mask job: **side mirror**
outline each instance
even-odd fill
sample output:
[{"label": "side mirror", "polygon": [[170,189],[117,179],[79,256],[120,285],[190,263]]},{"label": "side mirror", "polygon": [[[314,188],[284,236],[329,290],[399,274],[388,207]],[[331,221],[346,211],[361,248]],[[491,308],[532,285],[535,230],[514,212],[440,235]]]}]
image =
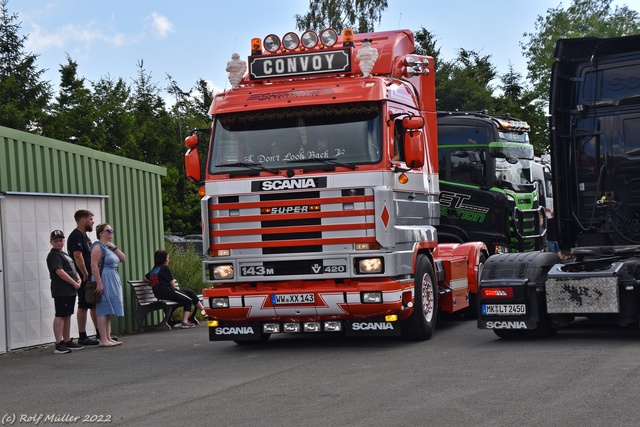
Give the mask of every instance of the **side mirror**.
[{"label": "side mirror", "polygon": [[194,133],[189,136],[185,138],[185,146],[189,148],[193,148],[197,147],[199,142],[197,134]]},{"label": "side mirror", "polygon": [[190,182],[198,183],[202,181],[200,161],[199,153],[197,148],[189,148],[185,155],[185,171],[186,177]]},{"label": "side mirror", "polygon": [[422,116],[413,116],[411,117],[406,117],[402,119],[402,125],[404,129],[411,130],[418,130],[423,128],[424,126],[424,120]]},{"label": "side mirror", "polygon": [[[413,130],[405,133],[404,138],[404,143],[405,163],[411,168],[418,168],[423,166],[424,164],[425,149],[422,140],[422,132]],[[415,118],[402,120],[414,120]],[[421,117],[418,118],[422,121]]]}]

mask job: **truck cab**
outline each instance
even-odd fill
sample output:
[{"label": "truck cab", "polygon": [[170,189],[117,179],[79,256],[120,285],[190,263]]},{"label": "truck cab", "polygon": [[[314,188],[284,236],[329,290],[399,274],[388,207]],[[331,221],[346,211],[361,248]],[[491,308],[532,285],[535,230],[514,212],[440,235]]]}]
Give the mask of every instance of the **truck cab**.
[{"label": "truck cab", "polygon": [[439,164],[441,220],[438,230],[440,240],[448,242],[483,241],[492,254],[499,253],[540,250],[543,246],[542,233],[539,220],[541,212],[533,176],[533,148],[528,139],[529,127],[527,123],[506,115],[491,115],[481,112],[438,112],[438,160]]},{"label": "truck cab", "polygon": [[201,175],[197,132],[187,138],[186,171],[189,178],[201,184],[200,192],[206,257],[203,263],[203,280],[211,286],[203,290],[210,340],[263,341],[273,334],[330,332],[354,336],[400,336],[418,341],[431,338],[439,312],[455,312],[468,308],[487,249],[482,242],[439,244],[436,226],[439,222],[434,59],[414,54],[413,32],[406,30],[359,34],[346,30],[341,37],[329,28],[318,35],[312,31],[253,39],[248,62],[234,55],[227,65],[232,89],[215,95],[210,110],[212,118],[205,171]]}]

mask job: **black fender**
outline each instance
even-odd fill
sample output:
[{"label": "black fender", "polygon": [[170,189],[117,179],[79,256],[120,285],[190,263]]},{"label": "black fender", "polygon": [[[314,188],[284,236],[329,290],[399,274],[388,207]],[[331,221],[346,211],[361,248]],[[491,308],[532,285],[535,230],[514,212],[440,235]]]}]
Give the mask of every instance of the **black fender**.
[{"label": "black fender", "polygon": [[[495,254],[489,257],[486,262],[481,276],[478,295],[480,311],[477,325],[481,329],[494,329],[498,328],[536,330],[546,335],[553,327],[546,312],[546,302],[544,290],[544,285],[551,267],[562,262],[556,253],[544,252],[529,252],[523,253]],[[504,314],[500,315],[488,314],[484,311],[485,304],[526,304],[526,314]],[[483,290],[489,291],[489,288],[512,288],[504,292],[511,295],[507,297],[496,297],[487,295]]]}]

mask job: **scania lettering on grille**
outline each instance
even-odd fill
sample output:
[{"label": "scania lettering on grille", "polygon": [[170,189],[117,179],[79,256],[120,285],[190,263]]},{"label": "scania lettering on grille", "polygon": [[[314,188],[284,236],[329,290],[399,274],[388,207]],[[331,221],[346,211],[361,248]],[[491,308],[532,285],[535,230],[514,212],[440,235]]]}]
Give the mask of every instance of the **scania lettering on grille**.
[{"label": "scania lettering on grille", "polygon": [[307,189],[326,188],[326,177],[320,177],[318,178],[305,178],[283,179],[260,181],[256,181],[252,182],[252,192],[273,191]]}]

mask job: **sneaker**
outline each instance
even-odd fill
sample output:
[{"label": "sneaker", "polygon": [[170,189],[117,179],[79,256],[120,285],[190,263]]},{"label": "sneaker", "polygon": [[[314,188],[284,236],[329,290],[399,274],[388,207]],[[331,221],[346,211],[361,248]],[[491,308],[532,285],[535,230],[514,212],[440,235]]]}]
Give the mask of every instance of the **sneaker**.
[{"label": "sneaker", "polygon": [[57,343],[55,347],[54,354],[62,354],[71,353],[71,350],[63,343]]},{"label": "sneaker", "polygon": [[82,346],[94,346],[99,344],[99,341],[94,339],[88,338],[84,339],[78,339],[78,344]]},{"label": "sneaker", "polygon": [[69,340],[71,341],[65,343],[65,346],[70,350],[79,350],[84,348],[84,346],[80,345],[74,343],[73,340]]},{"label": "sneaker", "polygon": [[181,328],[187,329],[188,328],[192,328],[196,326],[195,324],[188,322],[181,322]]}]

